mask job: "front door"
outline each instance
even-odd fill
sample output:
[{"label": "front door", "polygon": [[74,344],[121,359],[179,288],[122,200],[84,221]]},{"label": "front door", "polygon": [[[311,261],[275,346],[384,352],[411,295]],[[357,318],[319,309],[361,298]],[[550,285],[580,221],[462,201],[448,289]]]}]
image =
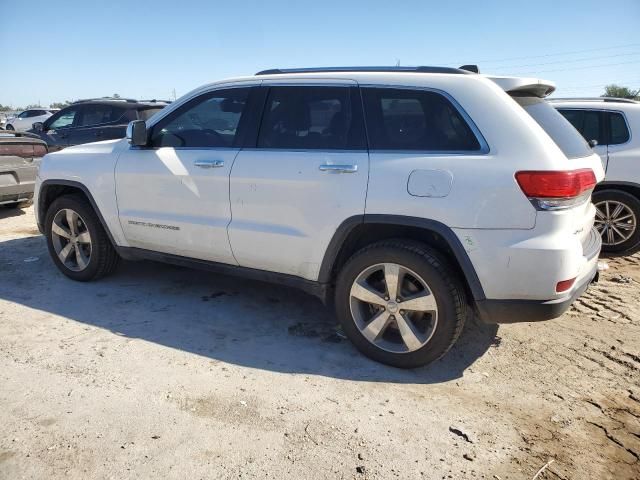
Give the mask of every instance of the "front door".
[{"label": "front door", "polygon": [[131,147],[119,157],[116,169],[116,187],[120,222],[129,246],[182,256],[236,265],[229,245],[227,227],[231,219],[229,203],[229,174],[240,145],[249,88],[229,88],[202,94],[160,120],[150,131],[149,147]]},{"label": "front door", "polygon": [[324,253],[340,222],[351,216],[364,214],[368,172],[368,155],[363,125],[360,96],[355,82],[278,86],[275,81],[265,81],[262,88],[268,92],[256,147],[243,149],[238,155],[231,174],[230,191],[232,221],[229,227],[229,235],[235,258],[243,266],[289,274],[313,280],[317,278]]},{"label": "front door", "polygon": [[58,112],[45,121],[43,125],[43,131],[40,135],[43,140],[47,143],[50,152],[57,151],[70,145],[69,140],[70,134],[79,118],[80,106],[70,106]]}]

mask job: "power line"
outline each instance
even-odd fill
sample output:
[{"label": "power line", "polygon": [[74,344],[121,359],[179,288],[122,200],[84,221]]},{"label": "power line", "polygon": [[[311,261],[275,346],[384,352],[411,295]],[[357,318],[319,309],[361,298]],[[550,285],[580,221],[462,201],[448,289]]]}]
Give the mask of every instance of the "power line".
[{"label": "power line", "polygon": [[610,50],[622,48],[633,47],[640,46],[640,43],[633,43],[631,44],[619,45],[615,46],[603,47],[593,49],[579,50],[569,51],[554,53],[531,56],[531,55],[499,59],[495,59],[477,60],[476,63],[499,63],[517,60],[552,57],[557,56],[568,55],[598,51]]},{"label": "power line", "polygon": [[536,66],[540,66],[558,64],[572,63],[602,59],[607,59],[611,58],[627,56],[640,55],[640,52],[631,52],[627,53],[608,55],[591,57],[569,60],[559,60],[551,62],[535,63],[531,64],[502,66],[497,68],[516,68]]},{"label": "power line", "polygon": [[510,74],[515,75],[521,75],[534,74],[555,72],[570,71],[579,70],[600,68],[604,67],[624,65],[633,64],[638,64],[638,61],[629,61],[631,62],[607,63],[609,64],[592,65],[576,67],[559,69],[541,70],[522,72],[514,72],[510,71]]}]

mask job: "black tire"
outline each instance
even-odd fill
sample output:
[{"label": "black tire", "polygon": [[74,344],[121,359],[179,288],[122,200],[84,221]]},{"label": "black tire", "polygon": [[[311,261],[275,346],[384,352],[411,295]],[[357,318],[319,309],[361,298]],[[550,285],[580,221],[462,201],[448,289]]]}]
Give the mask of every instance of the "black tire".
[{"label": "black tire", "polygon": [[13,131],[15,130],[13,126],[9,124],[8,126],[7,124],[5,129],[8,131]]},{"label": "black tire", "polygon": [[[402,368],[413,368],[426,365],[442,357],[453,345],[461,334],[466,316],[466,299],[464,290],[456,273],[438,252],[421,243],[402,240],[385,240],[365,247],[354,254],[347,262],[339,273],[336,286],[335,299],[336,313],[345,333],[359,351],[373,360],[392,366]],[[373,344],[361,333],[351,312],[350,295],[352,284],[365,269],[381,263],[395,263],[413,271],[425,280],[434,296],[438,310],[437,323],[434,331],[427,343],[417,350],[401,353],[387,351]]]},{"label": "black tire", "polygon": [[[112,273],[118,265],[119,257],[107,235],[97,215],[90,204],[83,196],[74,194],[61,196],[53,201],[45,216],[45,232],[49,252],[53,261],[61,272],[68,277],[77,281],[89,281],[98,279]],[[71,209],[78,213],[84,222],[91,237],[91,254],[86,268],[80,271],[73,271],[63,264],[56,253],[52,238],[52,224],[56,214],[63,209]]]},{"label": "black tire", "polygon": [[626,241],[616,244],[607,244],[603,235],[603,240],[602,251],[607,253],[622,254],[632,254],[640,249],[640,199],[637,197],[625,191],[614,189],[608,189],[595,192],[592,197],[593,204],[597,204],[606,201],[614,201],[625,205],[635,216],[635,230],[632,234]]}]

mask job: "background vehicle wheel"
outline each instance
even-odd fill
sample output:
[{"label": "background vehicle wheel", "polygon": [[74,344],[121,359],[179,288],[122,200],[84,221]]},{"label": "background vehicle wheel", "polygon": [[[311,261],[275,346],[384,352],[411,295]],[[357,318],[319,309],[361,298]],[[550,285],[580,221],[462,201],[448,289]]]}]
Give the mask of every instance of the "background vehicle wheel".
[{"label": "background vehicle wheel", "polygon": [[638,225],[640,218],[640,200],[632,194],[619,190],[603,190],[594,193],[592,199],[596,209],[596,216],[595,225],[602,237],[602,250],[605,252],[630,254],[640,249],[640,229]]},{"label": "background vehicle wheel", "polygon": [[116,268],[119,258],[91,205],[87,201],[84,197],[77,195],[66,195],[56,199],[51,205],[47,212],[45,220],[45,231],[49,252],[54,262],[61,272],[70,278],[80,281],[88,281],[100,278],[110,273]]},{"label": "background vehicle wheel", "polygon": [[367,356],[382,363],[401,368],[412,368],[425,365],[438,359],[450,349],[461,333],[466,315],[466,298],[456,274],[438,254],[423,244],[398,240],[388,240],[367,246],[353,255],[340,272],[336,287],[336,311],[345,333],[358,349]]},{"label": "background vehicle wheel", "polygon": [[5,129],[8,131],[13,131],[14,129],[14,127],[13,126],[9,124],[8,126],[7,124]]}]

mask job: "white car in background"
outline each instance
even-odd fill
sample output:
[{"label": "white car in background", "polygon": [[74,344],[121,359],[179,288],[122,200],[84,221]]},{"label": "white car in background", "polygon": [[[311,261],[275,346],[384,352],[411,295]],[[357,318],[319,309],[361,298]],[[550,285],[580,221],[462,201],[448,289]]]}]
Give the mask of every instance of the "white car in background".
[{"label": "white car in background", "polygon": [[6,121],[5,130],[25,131],[30,130],[35,122],[43,122],[53,115],[58,109],[50,109],[38,108],[36,109],[29,109],[22,112],[13,118]]},{"label": "white car in background", "polygon": [[550,100],[551,104],[580,132],[587,141],[595,141],[594,149],[599,155],[606,172],[606,180],[597,186],[593,195],[593,201],[597,210],[596,226],[602,237],[603,251],[630,254],[640,249],[640,102],[624,99],[598,97],[600,98],[564,99]]}]

